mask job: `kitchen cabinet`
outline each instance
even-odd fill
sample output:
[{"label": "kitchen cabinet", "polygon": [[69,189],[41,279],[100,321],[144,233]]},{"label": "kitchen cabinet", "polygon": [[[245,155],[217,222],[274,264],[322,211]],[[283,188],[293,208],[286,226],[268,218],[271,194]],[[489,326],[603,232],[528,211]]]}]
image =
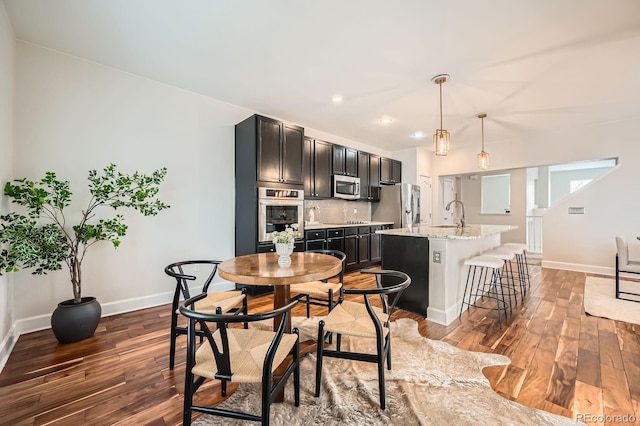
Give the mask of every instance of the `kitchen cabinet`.
[{"label": "kitchen cabinet", "polygon": [[334,174],[352,176],[357,176],[358,170],[357,168],[358,164],[358,151],[354,149],[338,145],[333,145],[332,149],[333,157],[333,165],[332,169]]},{"label": "kitchen cabinet", "polygon": [[358,151],[357,155],[358,159],[358,176],[360,180],[360,200],[371,200],[370,189],[370,154],[363,152]]},{"label": "kitchen cabinet", "polygon": [[306,198],[330,198],[332,189],[331,184],[331,176],[332,144],[319,140],[314,140],[310,138],[304,138],[304,190]]},{"label": "kitchen cabinet", "polygon": [[346,257],[345,262],[345,266],[347,270],[352,270],[357,268],[358,264],[358,231],[356,227],[351,227],[349,228],[345,228],[344,237],[344,245]]},{"label": "kitchen cabinet", "polygon": [[369,157],[369,193],[370,201],[379,201],[380,197],[380,163],[381,157],[371,154]]},{"label": "kitchen cabinet", "polygon": [[292,184],[303,184],[303,145],[304,131],[301,127],[281,122],[270,118],[259,116],[255,116],[257,131],[257,180],[263,182],[272,182]]},{"label": "kitchen cabinet", "polygon": [[383,157],[381,160],[380,173],[380,177],[381,183],[392,184],[401,183],[401,162],[393,159]]},{"label": "kitchen cabinet", "polygon": [[371,242],[370,227],[366,226],[364,227],[355,227],[345,228],[344,244],[346,257],[346,269],[349,270],[360,269],[371,265],[370,255],[370,246]]},{"label": "kitchen cabinet", "polygon": [[331,229],[327,229],[327,236],[325,248],[329,250],[336,250],[344,252],[344,228],[333,228]]},{"label": "kitchen cabinet", "polygon": [[364,152],[358,152],[358,177],[360,178],[361,190],[361,194],[360,199],[370,201],[379,201],[380,187],[380,157],[375,155]]},{"label": "kitchen cabinet", "polygon": [[381,262],[381,235],[374,232],[378,230],[383,229],[383,226],[378,225],[376,226],[371,226],[370,237],[370,262]]},{"label": "kitchen cabinet", "polygon": [[363,267],[370,262],[370,252],[371,242],[370,227],[358,227],[358,268]]},{"label": "kitchen cabinet", "polygon": [[330,228],[332,229],[309,230],[305,231],[305,250],[318,250],[322,249],[333,250],[338,250],[344,252],[344,228]]},{"label": "kitchen cabinet", "polygon": [[305,250],[317,250],[325,248],[326,236],[326,230],[322,229],[316,230],[305,230]]},{"label": "kitchen cabinet", "polygon": [[259,115],[253,115],[235,125],[235,256],[255,253],[266,248],[258,246],[258,187],[263,186],[275,188],[303,190],[303,128]]}]

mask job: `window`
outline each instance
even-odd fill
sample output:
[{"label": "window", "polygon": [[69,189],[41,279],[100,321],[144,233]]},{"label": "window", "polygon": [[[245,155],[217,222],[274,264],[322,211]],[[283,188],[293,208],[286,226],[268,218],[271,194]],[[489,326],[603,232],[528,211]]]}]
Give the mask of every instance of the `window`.
[{"label": "window", "polygon": [[482,176],[481,181],[481,197],[482,213],[487,214],[501,214],[510,213],[510,174],[502,174],[498,175],[494,175]]},{"label": "window", "polygon": [[581,179],[579,180],[570,180],[570,193],[574,192],[580,188],[587,185],[588,184],[593,180],[591,179]]}]

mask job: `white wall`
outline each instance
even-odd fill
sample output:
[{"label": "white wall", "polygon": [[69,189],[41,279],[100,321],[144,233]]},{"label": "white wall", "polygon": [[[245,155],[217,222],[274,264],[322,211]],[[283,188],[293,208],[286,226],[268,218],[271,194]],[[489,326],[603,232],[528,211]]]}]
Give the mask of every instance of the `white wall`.
[{"label": "white wall", "polygon": [[[172,206],[155,217],[142,217],[133,212],[125,215],[130,230],[117,250],[106,242],[91,247],[83,265],[83,295],[97,297],[107,314],[128,299],[136,299],[125,305],[131,309],[169,301],[175,284],[162,270],[170,262],[197,257],[201,258],[226,259],[234,256],[234,125],[254,112],[187,91],[18,41],[16,55],[17,68],[15,126],[16,133],[14,177],[38,178],[51,169],[70,181],[77,211],[87,202],[86,181],[88,170],[115,163],[123,170],[150,172],[165,165],[169,172],[160,192],[160,198]],[[16,273],[15,318],[19,320],[40,316],[40,324],[45,324],[58,302],[73,297],[66,269],[44,276],[32,276],[27,270]],[[308,135],[378,153],[371,147],[311,129],[304,129]]]},{"label": "white wall", "polygon": [[[466,209],[466,220],[468,224],[480,224],[507,225],[518,226],[517,230],[510,231],[501,235],[501,243],[510,242],[526,243],[526,187],[527,183],[526,174],[526,169],[518,169],[508,171],[510,175],[510,214],[487,214],[481,213],[481,202],[482,196],[481,191],[482,183],[481,174],[475,175],[476,179],[470,179],[471,175],[463,176],[460,179],[460,193]],[[501,174],[503,173],[488,172],[483,175]]]},{"label": "white wall", "polygon": [[594,168],[573,170],[553,171],[549,173],[550,185],[550,205],[552,206],[571,193],[570,188],[571,181],[576,180],[592,180],[605,173],[611,169],[611,167],[606,167],[602,168]]},{"label": "white wall", "polygon": [[[491,141],[491,171],[619,157],[620,167],[550,209],[544,217],[543,266],[561,268],[570,268],[584,271],[597,270],[603,273],[613,273],[613,260],[615,253],[614,238],[616,234],[626,235],[632,241],[639,243],[634,237],[640,234],[638,226],[638,213],[640,209],[640,195],[633,185],[640,180],[638,137],[640,133],[640,104],[626,116],[619,117],[615,122],[587,123],[577,127],[561,128],[538,134],[523,133],[519,140]],[[452,140],[452,149],[446,157],[437,157],[431,154],[431,163],[428,172],[435,181],[441,176],[475,173],[479,171],[476,165],[476,148],[459,148]],[[568,206],[585,206],[587,214],[580,216],[566,214]],[[433,206],[438,206],[442,199],[440,186],[434,185]],[[434,207],[434,223],[439,223],[441,213],[438,208]]]},{"label": "white wall", "polygon": [[[0,182],[4,182],[12,176],[13,144],[13,110],[14,88],[14,63],[15,41],[12,27],[3,4],[0,2]],[[7,274],[0,276],[0,369],[2,368],[5,358],[13,344],[13,338],[10,334],[10,330],[13,323],[14,314],[12,302],[13,286],[13,277]],[[8,207],[8,202],[3,196],[0,202],[0,214],[6,214]]]}]

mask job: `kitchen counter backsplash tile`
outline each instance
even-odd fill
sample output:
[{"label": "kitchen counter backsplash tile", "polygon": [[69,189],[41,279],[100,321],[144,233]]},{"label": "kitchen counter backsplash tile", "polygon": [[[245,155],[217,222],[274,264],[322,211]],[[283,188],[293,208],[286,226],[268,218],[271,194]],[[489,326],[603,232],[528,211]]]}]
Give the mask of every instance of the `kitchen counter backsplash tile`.
[{"label": "kitchen counter backsplash tile", "polygon": [[305,221],[309,223],[310,214],[310,210],[313,209],[314,222],[325,223],[346,223],[349,221],[371,221],[371,202],[358,202],[333,199],[327,200],[305,200],[304,205]]}]

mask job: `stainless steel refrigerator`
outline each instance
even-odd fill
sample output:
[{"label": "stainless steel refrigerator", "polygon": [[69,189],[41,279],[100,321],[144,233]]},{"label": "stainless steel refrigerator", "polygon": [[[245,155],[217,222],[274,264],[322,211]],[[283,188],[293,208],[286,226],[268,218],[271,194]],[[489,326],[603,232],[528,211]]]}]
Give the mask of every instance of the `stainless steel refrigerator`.
[{"label": "stainless steel refrigerator", "polygon": [[409,184],[398,184],[391,186],[382,186],[380,190],[380,202],[372,202],[372,221],[393,221],[395,228],[405,228],[411,226],[419,226],[420,222],[420,186]]}]

